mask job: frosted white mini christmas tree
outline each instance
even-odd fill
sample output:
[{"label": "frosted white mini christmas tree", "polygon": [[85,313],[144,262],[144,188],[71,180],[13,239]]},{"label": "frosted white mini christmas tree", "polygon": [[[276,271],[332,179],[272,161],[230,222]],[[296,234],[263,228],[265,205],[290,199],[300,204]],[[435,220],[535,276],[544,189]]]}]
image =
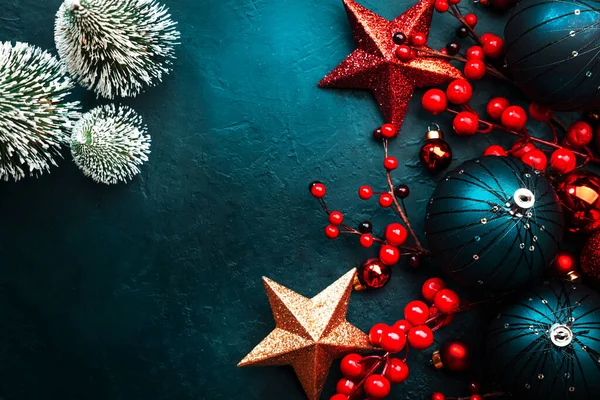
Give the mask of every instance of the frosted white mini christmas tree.
[{"label": "frosted white mini christmas tree", "polygon": [[8,42],[0,43],[0,179],[5,180],[13,179],[18,180],[27,176],[37,176],[50,170],[50,166],[56,166],[55,158],[60,157],[61,144],[67,144],[73,122],[80,117],[78,102],[63,103],[74,83],[67,77],[60,61],[50,54],[36,47],[23,43],[12,44]]},{"label": "frosted white mini christmas tree", "polygon": [[138,167],[148,161],[151,139],[141,117],[131,108],[124,106],[107,105],[98,107],[85,114],[75,125],[71,139],[71,151],[75,162],[85,175],[100,183],[111,184],[128,181],[141,172]]},{"label": "frosted white mini christmas tree", "polygon": [[161,81],[163,76],[170,72],[172,61],[175,57],[174,50],[180,35],[166,7],[153,0],[65,0],[57,13],[55,25],[55,40],[59,55],[65,64],[69,73],[83,86],[94,91],[97,95],[111,99],[116,96],[127,97],[134,97],[148,87],[156,84]]}]

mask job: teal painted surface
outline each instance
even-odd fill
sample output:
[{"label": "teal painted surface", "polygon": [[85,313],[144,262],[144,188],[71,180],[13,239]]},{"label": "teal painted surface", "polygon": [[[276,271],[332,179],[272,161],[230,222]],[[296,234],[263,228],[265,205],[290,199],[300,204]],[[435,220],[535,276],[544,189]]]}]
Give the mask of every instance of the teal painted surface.
[{"label": "teal painted surface", "polygon": [[[318,178],[328,183],[330,206],[347,213],[348,223],[372,217],[378,230],[391,220],[390,213],[357,199],[356,190],[361,183],[384,187],[380,146],[370,140],[370,131],[382,121],[373,97],[364,91],[321,91],[315,84],[353,50],[353,42],[341,0],[166,0],[183,33],[174,72],[162,84],[133,100],[123,101],[144,116],[153,139],[151,160],[131,185],[99,186],[82,176],[67,155],[57,170],[42,179],[0,184],[2,219],[0,234],[0,394],[3,400],[153,399],[303,399],[300,387],[289,368],[237,369],[235,364],[275,326],[260,279],[263,274],[309,297],[319,292],[345,272],[375,252],[360,249],[353,240],[326,241],[321,233],[326,221],[307,192],[307,183]],[[407,203],[417,231],[422,232],[425,205],[435,185],[435,178],[423,173],[416,156],[428,123],[433,121],[414,100],[400,137],[390,149],[403,162],[396,175],[411,186],[412,194]],[[366,331],[374,322],[399,320],[404,303],[418,297],[422,281],[438,272],[434,268],[413,273],[401,265],[384,291],[353,295],[348,319]],[[3,0],[0,21],[0,40],[21,40],[53,50],[53,20],[60,1]],[[434,389],[465,395],[465,381],[442,372],[432,373],[426,352],[410,356],[411,377],[407,384],[394,388],[392,399],[425,399]],[[447,135],[455,150],[454,166],[478,154],[494,139],[487,137],[461,139]],[[480,338],[487,322],[469,313],[438,335],[438,340],[474,333]],[[435,16],[431,44],[439,48],[452,37],[456,25],[450,17]],[[411,1],[365,0],[363,4],[391,19],[409,7]],[[489,82],[477,83],[476,103],[482,104],[491,96],[512,93]],[[482,11],[479,23],[500,35],[503,17]],[[86,110],[99,103],[93,96],[80,90],[73,96],[83,99]],[[330,394],[339,374],[334,367],[324,394]],[[449,120],[438,117],[435,121],[449,130]]]}]

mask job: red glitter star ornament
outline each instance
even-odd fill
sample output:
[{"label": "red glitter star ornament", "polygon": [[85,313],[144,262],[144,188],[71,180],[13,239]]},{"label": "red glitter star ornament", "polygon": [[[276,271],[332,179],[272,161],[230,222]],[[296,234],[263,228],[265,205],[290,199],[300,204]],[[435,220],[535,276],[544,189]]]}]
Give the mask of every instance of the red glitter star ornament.
[{"label": "red glitter star ornament", "polygon": [[390,21],[361,6],[353,0],[343,0],[351,26],[357,47],[353,53],[319,83],[320,87],[329,88],[369,89],[373,91],[385,119],[399,130],[407,112],[409,102],[416,88],[440,85],[462,77],[461,72],[445,60],[425,56],[418,52],[408,61],[399,60],[395,53],[398,46],[393,40],[394,33],[403,33],[409,41],[417,32],[427,38],[429,34],[435,0],[422,0],[394,20]]}]

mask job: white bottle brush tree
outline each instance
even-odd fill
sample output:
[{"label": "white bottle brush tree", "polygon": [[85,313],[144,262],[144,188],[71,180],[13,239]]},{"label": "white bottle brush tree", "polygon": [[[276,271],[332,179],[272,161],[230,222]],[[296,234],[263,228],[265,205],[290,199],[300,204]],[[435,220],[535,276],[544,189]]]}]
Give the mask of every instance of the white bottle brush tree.
[{"label": "white bottle brush tree", "polygon": [[55,158],[60,157],[60,146],[68,142],[72,123],[79,118],[79,102],[63,102],[73,86],[59,61],[50,54],[36,47],[23,43],[12,44],[8,42],[0,43],[0,180],[18,180],[27,176],[36,176],[49,171],[50,166],[56,166]]},{"label": "white bottle brush tree", "polygon": [[172,61],[175,57],[174,48],[180,37],[176,24],[171,18],[167,8],[154,0],[66,0],[61,6],[56,16],[55,29],[55,40],[59,55],[71,75],[83,86],[93,91],[99,96],[112,99],[116,96],[125,97],[134,97],[148,87],[157,84],[171,69]]}]

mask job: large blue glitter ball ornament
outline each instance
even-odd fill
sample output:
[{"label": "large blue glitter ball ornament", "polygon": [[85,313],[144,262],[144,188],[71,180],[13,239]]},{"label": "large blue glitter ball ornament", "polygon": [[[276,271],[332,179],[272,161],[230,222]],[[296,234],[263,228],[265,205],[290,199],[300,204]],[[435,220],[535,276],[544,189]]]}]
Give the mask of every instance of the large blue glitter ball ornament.
[{"label": "large blue glitter ball ornament", "polygon": [[560,0],[528,0],[521,2],[513,9],[505,27],[506,65],[509,75],[523,90],[529,99],[547,106],[555,110],[584,110],[600,107],[600,62],[597,49],[600,44],[600,4],[596,1]]},{"label": "large blue glitter ball ornament", "polygon": [[512,158],[490,156],[465,162],[447,175],[438,185],[430,200],[426,211],[425,232],[429,248],[436,262],[455,280],[467,286],[501,291],[517,287],[541,276],[556,256],[563,237],[563,214],[554,189],[546,178],[523,163]]},{"label": "large blue glitter ball ornament", "polygon": [[504,310],[492,322],[487,343],[488,358],[501,377],[504,389],[518,399],[533,399],[579,400],[600,398],[600,295],[581,284],[561,282],[547,282],[523,296],[515,303]]}]

